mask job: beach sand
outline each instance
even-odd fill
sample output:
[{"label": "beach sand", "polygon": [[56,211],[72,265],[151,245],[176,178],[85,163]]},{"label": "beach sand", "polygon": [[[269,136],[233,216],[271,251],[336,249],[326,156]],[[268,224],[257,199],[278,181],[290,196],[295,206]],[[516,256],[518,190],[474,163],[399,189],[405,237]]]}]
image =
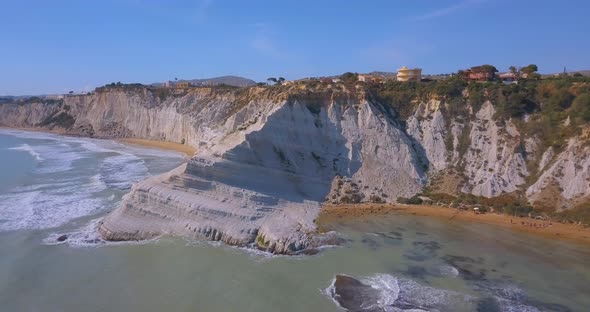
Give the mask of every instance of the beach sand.
[{"label": "beach sand", "polygon": [[568,240],[586,244],[590,244],[590,228],[580,225],[559,223],[554,221],[515,217],[507,215],[493,213],[477,214],[469,210],[462,210],[437,206],[419,205],[381,204],[330,205],[324,205],[317,221],[320,230],[329,227],[329,223],[343,220],[346,218],[357,218],[365,216],[391,214],[409,214],[419,216],[433,217],[445,220],[449,222],[474,222],[487,224],[501,227],[520,232],[524,232],[542,236],[548,238]]},{"label": "beach sand", "polygon": [[183,153],[188,157],[192,157],[196,153],[196,149],[190,146],[182,144],[162,141],[149,140],[145,139],[129,138],[118,139],[118,141],[128,144],[137,145],[147,147],[156,148],[160,149],[171,150]]}]

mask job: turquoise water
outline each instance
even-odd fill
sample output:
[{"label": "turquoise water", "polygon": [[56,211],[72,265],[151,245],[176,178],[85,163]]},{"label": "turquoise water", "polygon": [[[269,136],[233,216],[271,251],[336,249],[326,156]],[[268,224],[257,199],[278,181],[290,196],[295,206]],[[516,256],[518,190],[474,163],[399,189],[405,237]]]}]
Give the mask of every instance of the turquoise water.
[{"label": "turquoise water", "polygon": [[[177,166],[183,159],[172,153],[127,147],[114,142],[61,137],[35,133],[6,133],[4,129],[0,134],[0,163],[5,174],[0,179],[0,311],[340,311],[330,296],[331,285],[337,273],[353,276],[381,292],[384,305],[379,311],[404,311],[386,304],[395,301],[433,311],[588,311],[590,306],[590,247],[549,240],[484,225],[392,214],[333,224],[333,229],[343,234],[347,241],[343,246],[325,249],[317,255],[292,257],[276,256],[227,246],[166,237],[143,243],[106,243],[97,239],[94,228],[97,219],[116,206],[133,181]],[[66,242],[58,243],[55,238],[64,233],[70,235]]]}]

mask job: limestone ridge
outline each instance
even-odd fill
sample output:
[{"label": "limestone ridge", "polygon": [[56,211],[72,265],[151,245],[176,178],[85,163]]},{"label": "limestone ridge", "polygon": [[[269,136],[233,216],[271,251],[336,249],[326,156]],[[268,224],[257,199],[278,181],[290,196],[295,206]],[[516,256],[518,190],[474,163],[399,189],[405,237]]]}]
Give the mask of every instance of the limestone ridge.
[{"label": "limestone ridge", "polygon": [[[204,149],[190,160],[187,165],[173,172],[138,183],[125,198],[121,207],[105,218],[100,228],[104,237],[114,240],[147,238],[164,233],[223,241],[237,245],[245,245],[255,242],[261,247],[277,253],[289,253],[303,249],[314,243],[315,221],[322,201],[330,195],[332,181],[337,176],[348,177],[361,185],[360,199],[369,198],[378,188],[379,196],[386,193],[388,198],[410,196],[420,190],[427,178],[417,163],[417,156],[411,147],[410,140],[393,121],[387,119],[378,106],[369,101],[346,97],[333,97],[321,103],[300,96],[277,103],[261,103],[268,110],[262,114],[250,114],[250,118],[244,118],[237,127],[228,127],[219,141]],[[235,116],[246,116],[257,110],[261,104],[253,101],[237,112]],[[226,123],[238,124],[232,115]]]},{"label": "limestone ridge", "polygon": [[496,121],[494,104],[488,101],[473,109],[468,119],[448,115],[445,102],[435,98],[417,104],[412,114],[405,120],[365,90],[311,91],[297,86],[272,88],[209,88],[175,89],[127,87],[100,88],[87,95],[66,96],[63,100],[22,102],[0,104],[0,126],[60,129],[68,134],[107,138],[132,137],[185,143],[197,148],[198,152],[188,163],[170,172],[138,182],[125,197],[121,205],[103,220],[99,230],[105,238],[113,240],[143,239],[165,234],[219,240],[236,245],[252,244],[277,253],[291,253],[319,244],[314,222],[322,202],[393,202],[399,197],[411,197],[429,186],[448,193],[464,192],[480,196],[493,197],[522,191],[532,202],[558,198],[560,207],[567,208],[590,198],[590,151],[584,138],[573,138],[564,151],[539,150],[536,137],[522,136],[511,120]]}]

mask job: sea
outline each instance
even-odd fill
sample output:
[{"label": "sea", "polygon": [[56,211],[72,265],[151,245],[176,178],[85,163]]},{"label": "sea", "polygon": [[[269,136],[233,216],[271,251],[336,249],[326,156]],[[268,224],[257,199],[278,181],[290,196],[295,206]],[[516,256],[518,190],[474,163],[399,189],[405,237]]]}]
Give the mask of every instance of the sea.
[{"label": "sea", "polygon": [[186,161],[183,155],[173,152],[126,145],[114,141],[68,137],[47,133],[2,129],[0,133],[0,311],[342,311],[333,285],[337,274],[352,277],[379,293],[378,299],[366,307],[365,311],[590,311],[590,247],[571,242],[552,240],[482,224],[398,214],[337,220],[329,227],[343,236],[343,244],[324,248],[316,255],[277,256],[247,248],[167,237],[141,242],[105,242],[96,234],[96,226],[101,217],[116,208],[134,183],[144,178],[171,170]]}]

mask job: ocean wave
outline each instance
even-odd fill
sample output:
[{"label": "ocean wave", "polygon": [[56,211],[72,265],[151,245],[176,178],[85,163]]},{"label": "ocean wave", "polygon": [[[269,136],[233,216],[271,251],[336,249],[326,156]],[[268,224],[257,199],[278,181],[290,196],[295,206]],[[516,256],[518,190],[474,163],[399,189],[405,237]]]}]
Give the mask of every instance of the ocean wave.
[{"label": "ocean wave", "polygon": [[151,158],[135,155],[135,150],[143,151],[139,154],[162,155],[149,160],[150,167],[157,173],[179,164],[175,159],[182,159],[177,154],[157,151],[152,152],[141,149],[129,149],[125,146],[114,141],[64,137],[52,134],[36,132],[10,131],[1,132],[23,139],[27,143],[11,149],[29,153],[39,161],[38,165],[28,177],[24,185],[12,188],[9,192],[0,195],[0,231],[55,228],[82,217],[96,214],[115,207],[120,201],[123,194],[121,190],[129,189],[133,183],[145,178],[150,174],[146,160]]},{"label": "ocean wave", "polygon": [[46,174],[64,172],[73,169],[74,162],[88,157],[77,151],[72,146],[59,142],[61,143],[55,143],[44,145],[40,145],[36,147],[37,151],[44,157],[45,161],[38,168],[36,172]]},{"label": "ocean wave", "polygon": [[40,162],[44,160],[39,153],[34,150],[31,146],[25,143],[17,147],[15,147],[7,148],[10,150],[23,151],[28,153],[38,162]]},{"label": "ocean wave", "polygon": [[40,229],[58,227],[72,220],[99,212],[105,207],[105,203],[103,199],[99,198],[93,198],[85,194],[83,190],[79,190],[79,194],[73,194],[62,189],[57,189],[50,191],[35,191],[20,193],[5,194],[0,196],[0,230]]},{"label": "ocean wave", "polygon": [[132,184],[148,176],[149,172],[145,164],[144,160],[134,155],[126,153],[122,153],[119,155],[106,158],[100,165],[101,178],[104,183],[110,187],[114,187],[122,190],[131,188]]}]

